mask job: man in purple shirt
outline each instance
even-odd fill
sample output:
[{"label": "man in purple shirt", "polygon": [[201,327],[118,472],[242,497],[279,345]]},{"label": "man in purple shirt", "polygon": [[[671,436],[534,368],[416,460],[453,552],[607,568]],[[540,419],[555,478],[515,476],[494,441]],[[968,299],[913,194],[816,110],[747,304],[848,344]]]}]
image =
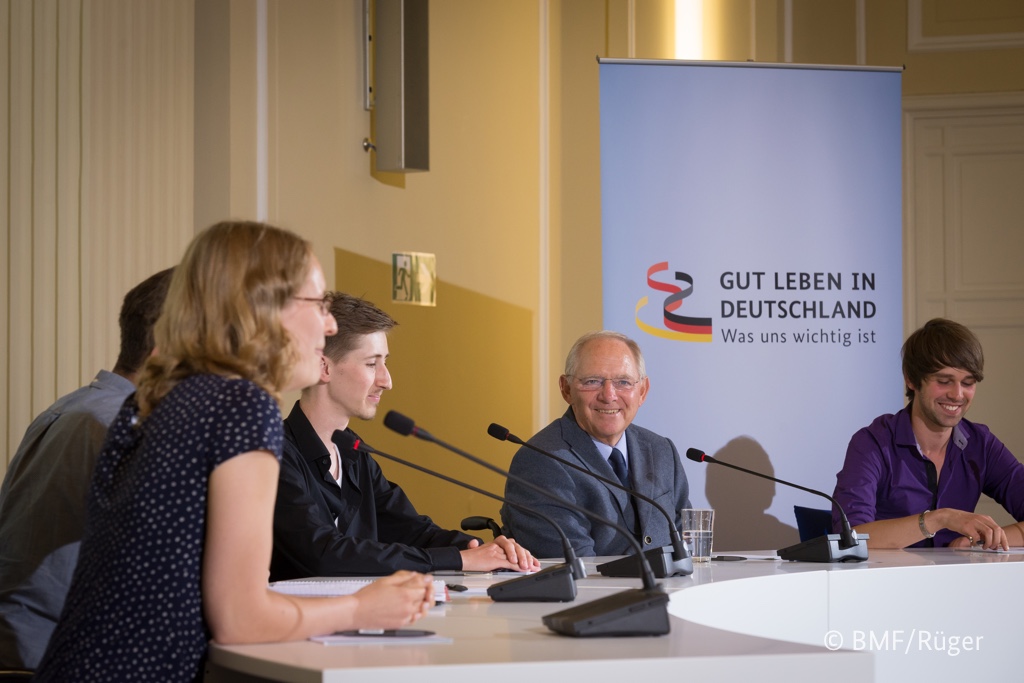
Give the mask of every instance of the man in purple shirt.
[{"label": "man in purple shirt", "polygon": [[[963,325],[944,319],[932,319],[908,338],[902,348],[903,369],[909,405],[894,415],[882,415],[852,437],[834,494],[856,531],[870,534],[869,547],[888,548],[979,545],[990,549],[1024,545],[1024,465],[984,426],[964,419],[983,374],[983,352],[978,338]],[[973,513],[982,492],[995,500],[1018,522],[1002,528],[990,516]],[[833,526],[838,527],[838,512],[833,510]]]}]

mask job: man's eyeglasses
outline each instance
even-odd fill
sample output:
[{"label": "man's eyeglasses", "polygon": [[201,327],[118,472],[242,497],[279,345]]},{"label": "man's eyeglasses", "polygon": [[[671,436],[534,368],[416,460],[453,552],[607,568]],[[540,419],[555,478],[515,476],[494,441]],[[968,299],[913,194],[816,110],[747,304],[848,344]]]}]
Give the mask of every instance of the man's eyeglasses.
[{"label": "man's eyeglasses", "polygon": [[575,386],[579,391],[588,392],[593,392],[601,390],[607,382],[610,382],[617,393],[627,393],[632,391],[641,380],[634,380],[627,378],[617,378],[587,377],[579,378],[573,377]]},{"label": "man's eyeglasses", "polygon": [[331,299],[327,294],[321,298],[294,296],[292,298],[296,300],[311,302],[317,304],[323,316],[327,316],[330,312]]}]

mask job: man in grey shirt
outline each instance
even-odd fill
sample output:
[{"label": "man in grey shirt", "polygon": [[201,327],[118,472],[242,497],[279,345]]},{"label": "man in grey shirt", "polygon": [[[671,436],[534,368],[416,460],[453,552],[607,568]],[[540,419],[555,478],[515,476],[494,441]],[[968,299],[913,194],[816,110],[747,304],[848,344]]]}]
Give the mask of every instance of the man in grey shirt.
[{"label": "man in grey shirt", "polygon": [[102,369],[91,383],[57,400],[30,424],[0,486],[0,668],[32,669],[37,666],[61,612],[77,560],[79,544],[84,529],[87,494],[95,463],[109,427],[125,400],[135,389],[135,377],[154,348],[152,329],[161,310],[172,270],[168,268],[140,283],[125,296],[119,318],[121,337],[120,352],[112,373]]}]

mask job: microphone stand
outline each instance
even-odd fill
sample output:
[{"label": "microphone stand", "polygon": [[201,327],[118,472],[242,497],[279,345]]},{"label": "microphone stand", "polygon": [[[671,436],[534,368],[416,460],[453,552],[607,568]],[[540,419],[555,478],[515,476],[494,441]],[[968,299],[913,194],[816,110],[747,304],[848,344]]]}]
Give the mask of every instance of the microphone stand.
[{"label": "microphone stand", "polygon": [[[649,550],[644,553],[656,577],[661,578],[679,575],[689,575],[693,573],[692,559],[672,518],[662,505],[637,491],[546,451],[524,441],[500,425],[493,423],[487,429],[489,435],[500,441],[508,441],[527,448],[611,486],[652,505],[664,516],[667,521],[672,545]],[[598,572],[605,576],[622,577],[632,577],[639,576],[640,567],[635,557],[631,555],[596,566]]]},{"label": "microphone stand", "polygon": [[574,504],[560,500],[548,491],[436,438],[424,429],[417,427],[411,419],[395,411],[389,411],[384,420],[385,426],[404,436],[411,435],[430,442],[532,489],[536,492],[596,521],[610,526],[620,532],[632,545],[641,564],[643,588],[626,590],[545,616],[541,619],[548,628],[559,634],[577,637],[634,636],[666,635],[670,629],[667,610],[668,596],[655,581],[650,567],[637,540],[621,525]]},{"label": "microphone stand", "polygon": [[[493,585],[488,588],[488,594],[495,602],[572,602],[577,596],[577,587],[575,581],[586,577],[586,571],[582,562],[576,555],[563,531],[549,518],[525,507],[517,506],[523,512],[534,515],[550,523],[562,539],[566,562],[532,573]],[[341,448],[359,451],[379,456],[501,502],[508,502],[500,496],[373,448],[343,430],[336,430],[332,438]]]},{"label": "microphone stand", "polygon": [[689,448],[686,454],[687,458],[696,462],[706,462],[720,465],[823,497],[829,500],[839,510],[842,523],[841,534],[827,534],[777,550],[780,558],[786,560],[814,562],[859,562],[866,561],[868,557],[867,544],[859,541],[869,539],[868,533],[859,535],[852,529],[845,513],[837,501],[828,494],[722,461],[714,458],[695,448]]}]

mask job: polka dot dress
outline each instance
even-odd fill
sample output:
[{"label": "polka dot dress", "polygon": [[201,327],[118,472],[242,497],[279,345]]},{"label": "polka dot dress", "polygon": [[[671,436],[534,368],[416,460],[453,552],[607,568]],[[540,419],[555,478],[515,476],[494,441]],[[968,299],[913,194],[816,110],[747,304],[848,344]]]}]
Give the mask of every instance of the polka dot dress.
[{"label": "polka dot dress", "polygon": [[196,374],[177,385],[140,426],[134,396],[127,401],[110,430],[92,480],[85,535],[65,608],[34,681],[188,681],[200,679],[209,635],[202,613],[200,586],[209,478],[213,469],[233,456],[255,450],[267,450],[280,457],[282,441],[281,415],[274,399],[251,381]]}]

